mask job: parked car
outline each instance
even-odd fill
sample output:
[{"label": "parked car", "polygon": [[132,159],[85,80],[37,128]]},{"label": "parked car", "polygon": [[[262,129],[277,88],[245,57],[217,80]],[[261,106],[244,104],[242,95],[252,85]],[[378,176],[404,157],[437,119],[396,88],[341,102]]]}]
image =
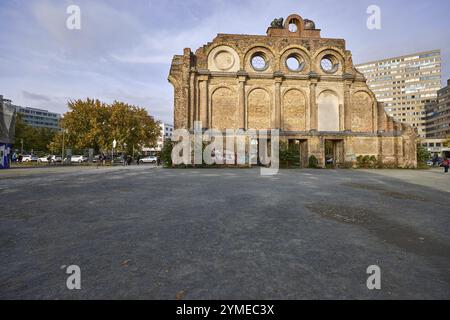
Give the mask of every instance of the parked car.
[{"label": "parked car", "polygon": [[70,160],[67,158],[63,161],[67,163],[70,161],[72,163],[83,163],[88,161],[88,158],[86,156],[80,155],[72,155],[70,158]]},{"label": "parked car", "polygon": [[[52,156],[45,156],[43,157],[38,158],[38,162],[41,163],[48,163],[49,161],[49,159],[48,158]],[[51,158],[50,161],[51,163]]]},{"label": "parked car", "polygon": [[54,157],[53,155],[52,161],[56,163],[62,162],[62,156],[56,155]]},{"label": "parked car", "polygon": [[147,163],[156,163],[157,161],[157,157],[155,156],[148,156],[143,158],[138,161],[142,164]]},{"label": "parked car", "polygon": [[43,163],[48,163],[50,157],[50,163],[55,163],[63,161],[61,156],[51,155],[47,155],[47,156],[39,158],[38,157],[38,162]]},{"label": "parked car", "polygon": [[22,159],[23,162],[38,162],[38,157],[33,155],[24,155]]}]

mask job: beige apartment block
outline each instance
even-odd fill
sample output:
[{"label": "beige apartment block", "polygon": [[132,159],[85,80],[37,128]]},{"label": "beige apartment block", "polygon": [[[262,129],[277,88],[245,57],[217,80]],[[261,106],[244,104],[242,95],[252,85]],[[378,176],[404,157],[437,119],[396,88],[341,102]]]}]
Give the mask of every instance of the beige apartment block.
[{"label": "beige apartment block", "polygon": [[[174,87],[174,127],[193,130],[195,121],[201,121],[204,129],[237,129],[250,130],[279,129],[281,141],[298,144],[302,166],[306,166],[310,155],[316,156],[321,166],[325,165],[327,155],[332,151],[333,162],[338,166],[356,162],[357,156],[376,156],[380,162],[405,167],[416,167],[416,131],[409,125],[395,121],[385,113],[384,104],[378,101],[366,83],[366,79],[353,65],[351,52],[346,49],[345,40],[321,38],[320,31],[312,21],[293,13],[284,22],[281,18],[274,20],[265,35],[220,34],[210,42],[193,52],[187,48],[182,55],[174,55],[168,79]],[[247,141],[248,147],[254,141]]]},{"label": "beige apartment block", "polygon": [[450,137],[450,79],[448,78],[447,85],[438,91],[437,95],[437,99],[433,104],[428,105],[427,110],[427,121],[426,134],[427,138],[441,139],[445,139]]},{"label": "beige apartment block", "polygon": [[440,49],[397,57],[384,59],[356,65],[357,69],[364,74],[367,79],[367,83],[379,101],[385,103],[386,112],[395,119],[400,122],[409,124],[416,128],[420,137],[426,137],[426,106],[433,103],[437,97],[437,92],[441,86],[441,58]]}]

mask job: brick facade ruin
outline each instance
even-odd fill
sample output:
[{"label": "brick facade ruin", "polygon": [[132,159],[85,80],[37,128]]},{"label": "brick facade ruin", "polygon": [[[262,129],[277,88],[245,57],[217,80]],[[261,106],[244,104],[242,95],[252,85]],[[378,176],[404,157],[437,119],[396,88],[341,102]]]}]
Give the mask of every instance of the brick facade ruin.
[{"label": "brick facade ruin", "polygon": [[309,156],[314,155],[324,167],[326,159],[325,148],[326,141],[332,141],[334,148],[335,164],[353,162],[361,155],[375,156],[380,162],[401,167],[416,167],[416,134],[413,128],[395,121],[385,113],[383,103],[378,102],[366,83],[364,76],[355,69],[350,51],[346,50],[345,40],[321,38],[320,33],[313,22],[294,14],[288,17],[284,23],[274,21],[265,36],[253,35],[219,34],[213,41],[200,48],[194,53],[189,49],[184,49],[184,54],[174,56],[168,81],[174,86],[174,129],[184,128],[193,131],[194,121],[201,121],[205,129],[279,129],[281,141],[296,141],[301,144],[302,164],[306,165]]}]

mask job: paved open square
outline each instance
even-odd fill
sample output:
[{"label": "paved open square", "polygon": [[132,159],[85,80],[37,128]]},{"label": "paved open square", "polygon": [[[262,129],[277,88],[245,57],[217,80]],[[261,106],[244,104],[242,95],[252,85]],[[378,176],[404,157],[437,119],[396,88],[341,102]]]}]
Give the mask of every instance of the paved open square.
[{"label": "paved open square", "polygon": [[[281,170],[278,175],[265,177],[256,169],[163,169],[150,166],[96,168],[92,167],[19,169],[0,172],[0,196],[5,204],[0,213],[0,299],[251,299],[450,299],[450,177],[439,170]],[[81,270],[81,290],[68,290],[66,286],[66,268],[70,265],[78,265]],[[366,270],[371,264],[381,267],[381,290],[368,290]]]}]

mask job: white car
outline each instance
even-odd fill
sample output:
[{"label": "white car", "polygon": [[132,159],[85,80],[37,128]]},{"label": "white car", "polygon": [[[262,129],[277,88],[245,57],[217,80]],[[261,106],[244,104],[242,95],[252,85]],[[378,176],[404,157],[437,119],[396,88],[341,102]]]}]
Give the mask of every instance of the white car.
[{"label": "white car", "polygon": [[59,156],[51,155],[47,155],[47,156],[39,158],[38,157],[38,162],[41,163],[48,163],[49,161],[49,159],[48,159],[50,156],[50,163],[61,162],[61,157]]},{"label": "white car", "polygon": [[155,156],[149,156],[145,157],[139,160],[139,161],[141,164],[146,163],[156,163],[157,161],[157,157]]},{"label": "white car", "polygon": [[[88,161],[88,158],[86,156],[80,155],[74,155],[70,157],[70,162],[75,163],[83,163]],[[69,162],[69,159],[67,158],[63,161],[65,162]]]},{"label": "white car", "polygon": [[24,155],[22,159],[23,162],[37,162],[38,160],[38,158],[36,156],[32,155]]}]

